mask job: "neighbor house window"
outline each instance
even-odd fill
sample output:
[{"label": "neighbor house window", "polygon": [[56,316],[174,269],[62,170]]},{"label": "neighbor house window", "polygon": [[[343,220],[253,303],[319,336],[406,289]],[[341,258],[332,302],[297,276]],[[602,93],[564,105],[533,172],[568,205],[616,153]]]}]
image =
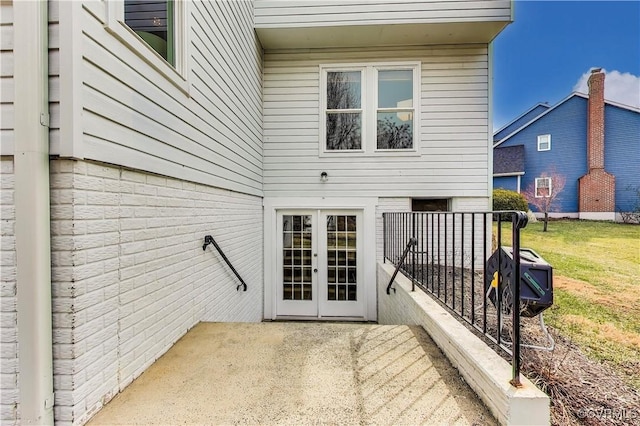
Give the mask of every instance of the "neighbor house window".
[{"label": "neighbor house window", "polygon": [[535,178],[535,198],[549,197],[551,196],[552,188],[552,183],[551,178],[547,177],[541,178]]},{"label": "neighbor house window", "polygon": [[124,19],[126,24],[153,49],[172,65],[175,65],[174,21],[174,17],[173,0],[125,0],[124,5]]},{"label": "neighbor house window", "polygon": [[321,131],[320,141],[323,153],[349,152],[372,153],[377,151],[392,152],[415,151],[416,143],[416,123],[418,99],[420,91],[419,82],[419,63],[372,64],[363,64],[332,66],[321,66],[322,110],[320,127]]},{"label": "neighbor house window", "polygon": [[551,136],[550,134],[546,134],[544,135],[539,135],[537,138],[537,147],[538,151],[547,151],[551,149]]}]

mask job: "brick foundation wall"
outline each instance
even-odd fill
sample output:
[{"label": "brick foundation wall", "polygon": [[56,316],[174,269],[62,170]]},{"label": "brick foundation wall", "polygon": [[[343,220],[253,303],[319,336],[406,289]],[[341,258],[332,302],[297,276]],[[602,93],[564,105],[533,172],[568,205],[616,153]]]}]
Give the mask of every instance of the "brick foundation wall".
[{"label": "brick foundation wall", "polygon": [[604,169],[594,169],[588,174],[579,179],[579,208],[580,212],[615,212],[615,177],[604,171]]},{"label": "brick foundation wall", "polygon": [[0,317],[0,424],[20,424],[18,409],[18,355],[17,332],[16,260],[15,245],[14,171],[13,157],[1,157],[0,162]]},{"label": "brick foundation wall", "polygon": [[[55,160],[51,162],[52,272],[53,300],[55,417],[58,424],[82,424],[123,388],[129,384],[199,321],[260,321],[263,317],[262,198],[103,164],[83,161]],[[212,234],[249,286],[248,292],[236,291],[237,280],[212,247],[202,250],[203,236]]]}]

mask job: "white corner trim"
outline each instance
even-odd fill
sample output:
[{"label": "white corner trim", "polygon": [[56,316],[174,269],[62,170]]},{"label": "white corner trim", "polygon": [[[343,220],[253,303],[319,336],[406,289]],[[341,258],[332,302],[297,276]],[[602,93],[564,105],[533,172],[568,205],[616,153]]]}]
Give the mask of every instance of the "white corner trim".
[{"label": "white corner trim", "polygon": [[60,60],[60,150],[57,154],[63,157],[84,159],[83,145],[82,114],[82,88],[83,84],[82,65],[82,27],[81,23],[82,3],[73,1],[61,1],[59,5],[60,11],[60,21],[59,26],[60,30],[60,46],[59,50]]}]

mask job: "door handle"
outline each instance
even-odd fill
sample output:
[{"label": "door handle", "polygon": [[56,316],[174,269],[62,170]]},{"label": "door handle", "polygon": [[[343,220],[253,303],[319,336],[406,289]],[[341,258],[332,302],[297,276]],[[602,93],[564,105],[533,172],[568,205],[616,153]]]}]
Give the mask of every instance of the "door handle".
[{"label": "door handle", "polygon": [[317,267],[316,269],[315,267],[313,270],[314,273],[317,273],[318,271]]}]

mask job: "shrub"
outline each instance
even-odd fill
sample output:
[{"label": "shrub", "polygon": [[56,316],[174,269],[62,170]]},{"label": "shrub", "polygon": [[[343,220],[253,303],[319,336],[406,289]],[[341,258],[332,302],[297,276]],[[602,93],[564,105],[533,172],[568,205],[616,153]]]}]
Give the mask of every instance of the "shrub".
[{"label": "shrub", "polygon": [[[505,210],[528,211],[528,203],[523,195],[514,191],[499,188],[493,190],[493,210],[496,211]],[[503,215],[502,220],[510,220],[509,215]]]}]

